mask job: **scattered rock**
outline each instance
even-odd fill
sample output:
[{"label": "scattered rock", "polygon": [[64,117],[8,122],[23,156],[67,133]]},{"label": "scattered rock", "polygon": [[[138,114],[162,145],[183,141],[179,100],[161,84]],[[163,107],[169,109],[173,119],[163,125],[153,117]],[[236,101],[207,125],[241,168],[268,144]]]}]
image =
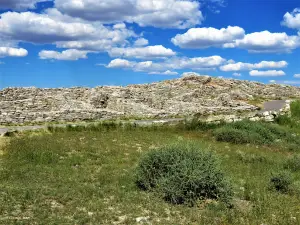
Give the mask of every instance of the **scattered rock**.
[{"label": "scattered rock", "polygon": [[136,222],[138,223],[142,223],[142,224],[146,223],[149,224],[149,221],[150,217],[148,216],[146,217],[140,217],[136,218]]}]

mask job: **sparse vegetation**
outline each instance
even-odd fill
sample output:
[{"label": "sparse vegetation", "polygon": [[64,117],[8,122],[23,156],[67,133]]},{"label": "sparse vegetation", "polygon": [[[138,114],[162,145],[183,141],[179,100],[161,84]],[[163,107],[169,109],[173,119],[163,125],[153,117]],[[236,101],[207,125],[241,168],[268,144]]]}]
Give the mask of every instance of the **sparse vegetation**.
[{"label": "sparse vegetation", "polygon": [[[152,224],[224,224],[228,225],[251,224],[299,224],[300,218],[299,202],[300,172],[298,168],[299,137],[300,129],[296,126],[292,127],[286,123],[277,124],[245,121],[231,124],[209,125],[193,121],[192,125],[137,127],[133,124],[123,125],[116,123],[95,124],[86,126],[51,127],[46,131],[18,133],[14,136],[0,139],[5,141],[5,145],[0,145],[0,224],[135,224],[140,217]],[[158,165],[170,165],[167,173],[151,163],[153,158],[161,159]],[[220,142],[215,140],[218,133],[229,137]],[[205,186],[201,176],[212,182]],[[159,174],[155,182],[149,174]],[[136,186],[137,180],[140,186],[150,191],[144,191]],[[231,202],[230,207],[222,202]],[[284,169],[288,171],[272,173]],[[293,116],[292,122],[297,121]],[[173,142],[180,143],[174,146]]]}]

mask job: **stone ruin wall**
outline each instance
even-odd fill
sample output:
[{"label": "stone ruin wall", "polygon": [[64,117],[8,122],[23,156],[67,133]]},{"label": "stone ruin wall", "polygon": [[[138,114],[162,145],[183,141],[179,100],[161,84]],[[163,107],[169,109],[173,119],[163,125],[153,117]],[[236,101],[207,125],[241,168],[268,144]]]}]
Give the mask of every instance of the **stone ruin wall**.
[{"label": "stone ruin wall", "polygon": [[[111,86],[107,86],[92,88],[58,88],[52,89],[30,88],[7,88],[0,91],[0,125],[16,125],[36,123],[91,121],[107,119],[138,118],[166,118],[191,116],[200,115],[208,122],[217,122],[223,120],[228,122],[237,121],[246,118],[253,120],[258,120],[263,119],[269,121],[273,120],[279,112],[258,112],[258,108],[244,101],[253,98],[252,94],[260,95],[275,99],[281,96],[285,96],[300,97],[300,89],[295,87],[282,87],[278,85],[264,85],[259,83],[234,80],[228,80],[212,78],[207,76],[190,76],[179,79],[143,85],[133,85],[125,87]],[[288,105],[280,114],[288,113]]]}]

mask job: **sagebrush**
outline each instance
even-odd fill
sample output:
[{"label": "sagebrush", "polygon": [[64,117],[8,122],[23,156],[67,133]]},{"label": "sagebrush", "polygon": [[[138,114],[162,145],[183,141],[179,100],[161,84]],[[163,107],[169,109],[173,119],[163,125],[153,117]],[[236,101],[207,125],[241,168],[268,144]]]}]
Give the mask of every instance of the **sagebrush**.
[{"label": "sagebrush", "polygon": [[139,187],[145,190],[155,191],[165,199],[170,202],[176,204],[189,204],[193,205],[197,200],[206,199],[218,199],[228,204],[233,193],[229,181],[225,178],[224,174],[221,170],[216,156],[210,152],[205,150],[196,148],[191,144],[175,144],[177,145],[166,146],[148,153],[141,159],[136,171],[136,182]]}]

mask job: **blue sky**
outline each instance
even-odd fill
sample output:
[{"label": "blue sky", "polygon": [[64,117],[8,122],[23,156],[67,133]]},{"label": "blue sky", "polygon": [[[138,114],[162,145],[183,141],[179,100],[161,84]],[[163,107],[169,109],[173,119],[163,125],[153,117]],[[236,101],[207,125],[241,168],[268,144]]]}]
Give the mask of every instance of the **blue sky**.
[{"label": "blue sky", "polygon": [[285,84],[300,85],[300,0],[146,0],[56,0],[52,1],[30,0],[2,0],[0,6],[0,88],[15,86],[60,87],[112,85],[124,85],[151,82],[181,77],[183,73],[192,71],[200,74],[218,77],[252,80],[268,83],[273,82]]}]

